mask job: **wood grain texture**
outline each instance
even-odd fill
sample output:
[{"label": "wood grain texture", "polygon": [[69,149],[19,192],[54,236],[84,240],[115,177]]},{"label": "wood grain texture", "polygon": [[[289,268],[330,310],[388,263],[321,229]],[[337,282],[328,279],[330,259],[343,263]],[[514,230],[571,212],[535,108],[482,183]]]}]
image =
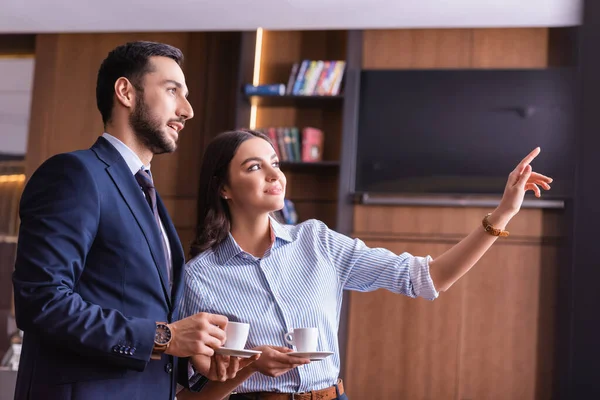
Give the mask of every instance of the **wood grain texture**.
[{"label": "wood grain texture", "polygon": [[[402,399],[453,399],[458,390],[461,334],[462,325],[460,319],[464,293],[464,285],[457,285],[440,299],[433,302],[422,299],[413,299],[383,290],[368,293],[350,292],[350,313],[348,317],[348,334],[347,363],[345,387],[350,398],[391,400]],[[450,247],[444,244],[410,243],[369,240],[365,243],[372,247],[384,247],[396,253],[407,251],[417,254],[440,253]]]},{"label": "wood grain texture", "polygon": [[415,69],[448,68],[542,68],[548,65],[549,28],[511,28],[509,29],[417,29],[395,30],[368,30],[364,32],[363,49],[364,47],[363,68],[368,69]]},{"label": "wood grain texture", "polygon": [[465,295],[462,313],[464,326],[461,345],[460,381],[458,399],[479,399],[483,398],[506,399],[552,399],[554,353],[556,296],[557,250],[555,246],[513,245],[494,246],[480,261],[476,267],[464,277]]},{"label": "wood grain texture", "polygon": [[512,28],[510,29],[473,29],[472,68],[545,68],[548,64],[548,28]]},{"label": "wood grain texture", "polygon": [[[424,399],[538,399],[549,398],[552,390],[557,271],[559,266],[558,252],[564,238],[562,211],[547,211],[528,209],[521,211],[510,223],[511,236],[497,242],[470,272],[432,303],[419,299],[411,299],[380,290],[372,293],[351,292],[350,299],[346,378],[346,385],[349,396],[360,398],[394,399],[399,398]],[[368,246],[386,248],[396,253],[409,252],[414,255],[437,257],[473,230],[481,228],[481,219],[489,210],[481,208],[357,206],[355,210],[355,236],[365,240]]]},{"label": "wood grain texture", "polygon": [[366,30],[363,34],[363,69],[408,69],[431,68],[467,68],[471,66],[472,52],[472,39],[473,33],[471,29],[407,29],[403,30]]}]

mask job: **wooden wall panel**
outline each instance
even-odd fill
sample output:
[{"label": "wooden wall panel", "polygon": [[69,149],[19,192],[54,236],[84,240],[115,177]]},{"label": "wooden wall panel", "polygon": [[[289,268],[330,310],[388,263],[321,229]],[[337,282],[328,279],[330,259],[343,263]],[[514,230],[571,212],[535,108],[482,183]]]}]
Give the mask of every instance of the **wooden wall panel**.
[{"label": "wooden wall panel", "polygon": [[552,399],[555,334],[556,284],[558,250],[556,246],[497,244],[480,261],[476,267],[463,278],[463,283],[466,288],[462,313],[464,326],[461,344],[460,382],[458,399]]},{"label": "wooden wall panel", "polygon": [[[471,271],[433,302],[399,296],[381,290],[371,293],[352,292],[349,297],[347,365],[345,375],[349,397],[364,398],[395,399],[400,398],[423,399],[541,399],[550,398],[554,360],[553,356],[558,259],[557,255],[562,237],[562,212],[525,209],[512,220],[507,229],[511,231],[509,238],[498,241]],[[372,206],[357,205],[355,209],[355,236],[363,239],[370,246],[384,247],[398,253],[406,251],[414,255],[437,257],[473,230],[480,226],[482,216],[490,210],[481,208],[407,207]],[[378,353],[380,348],[388,349],[388,353]]]},{"label": "wooden wall panel", "polygon": [[548,64],[548,28],[516,28],[514,29],[474,29],[472,44],[472,68],[545,68]]},{"label": "wooden wall panel", "polygon": [[363,61],[363,69],[407,69],[430,68],[542,68],[548,65],[548,28],[523,28],[521,29],[423,29],[401,30],[373,30],[365,31],[363,37],[364,56]]},{"label": "wooden wall panel", "polygon": [[[432,302],[420,298],[414,299],[382,290],[369,293],[351,292],[349,304],[351,311],[348,322],[348,342],[352,344],[347,348],[345,386],[350,398],[390,400],[403,399],[453,399],[458,390],[461,329],[460,317],[464,294],[464,285],[457,285],[443,295],[443,299]],[[367,239],[366,244],[372,247],[384,247],[396,253],[407,251],[416,255],[439,254],[448,248],[448,244],[431,244],[375,239]]]},{"label": "wooden wall panel", "polygon": [[467,68],[471,65],[472,49],[472,29],[408,29],[406,30],[366,30],[363,35],[364,48],[363,69],[407,69],[430,68]]}]

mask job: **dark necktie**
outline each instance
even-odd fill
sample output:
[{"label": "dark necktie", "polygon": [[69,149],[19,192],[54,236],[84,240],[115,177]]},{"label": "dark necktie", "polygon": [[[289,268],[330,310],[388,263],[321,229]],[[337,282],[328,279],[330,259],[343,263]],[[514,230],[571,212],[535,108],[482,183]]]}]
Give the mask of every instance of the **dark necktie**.
[{"label": "dark necktie", "polygon": [[145,194],[146,199],[152,211],[158,228],[165,257],[165,266],[167,270],[167,274],[169,281],[169,285],[171,285],[171,266],[169,261],[168,250],[166,246],[165,238],[163,236],[159,214],[157,210],[157,202],[156,191],[151,177],[147,171],[141,169],[135,174],[135,178]]}]

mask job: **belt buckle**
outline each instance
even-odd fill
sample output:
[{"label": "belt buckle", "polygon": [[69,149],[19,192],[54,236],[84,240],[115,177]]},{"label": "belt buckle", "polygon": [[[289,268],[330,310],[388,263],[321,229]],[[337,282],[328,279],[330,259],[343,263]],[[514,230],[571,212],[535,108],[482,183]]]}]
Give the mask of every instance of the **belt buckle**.
[{"label": "belt buckle", "polygon": [[301,396],[311,392],[298,392],[296,393],[292,393],[291,396],[291,400],[296,400],[301,398]]}]

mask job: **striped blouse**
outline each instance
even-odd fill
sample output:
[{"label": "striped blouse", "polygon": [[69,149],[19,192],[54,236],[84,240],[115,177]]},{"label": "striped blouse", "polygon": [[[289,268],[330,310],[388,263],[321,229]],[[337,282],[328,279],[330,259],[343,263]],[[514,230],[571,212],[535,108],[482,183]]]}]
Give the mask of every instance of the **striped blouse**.
[{"label": "striped blouse", "polygon": [[185,291],[181,319],[200,311],[225,315],[232,321],[251,323],[246,349],[266,344],[289,347],[284,340],[284,334],[294,328],[307,327],[319,327],[318,351],[331,351],[335,354],[323,360],[298,367],[276,378],[256,373],[236,389],[238,393],[264,391],[283,392],[299,392],[322,389],[332,385],[337,381],[340,364],[338,346],[338,330],[343,290],[370,291],[382,288],[411,297],[419,296],[431,300],[438,296],[429,273],[429,257],[415,257],[407,253],[397,255],[385,249],[367,247],[360,239],[352,239],[329,229],[322,221],[310,220],[295,226],[283,225],[271,218],[273,245],[260,259],[242,250],[231,235],[215,248],[204,252],[188,262],[185,271]]}]

